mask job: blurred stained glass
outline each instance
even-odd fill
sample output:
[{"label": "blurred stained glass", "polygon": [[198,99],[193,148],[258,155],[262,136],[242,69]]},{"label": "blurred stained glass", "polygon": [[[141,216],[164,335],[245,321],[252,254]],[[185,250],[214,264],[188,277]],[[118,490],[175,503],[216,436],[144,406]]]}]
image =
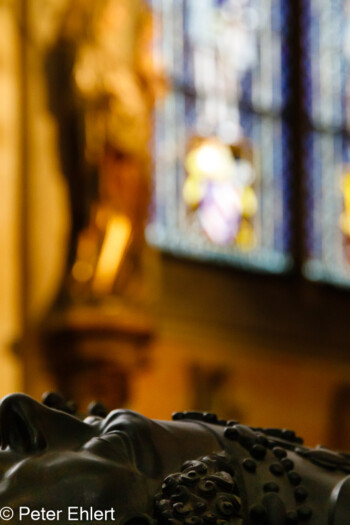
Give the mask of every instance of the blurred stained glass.
[{"label": "blurred stained glass", "polygon": [[152,0],[155,24],[154,56],[163,62],[170,86],[165,98],[157,102],[155,114],[154,161],[154,196],[151,220],[147,230],[148,240],[164,249],[189,256],[240,264],[245,267],[277,272],[285,271],[290,265],[290,224],[289,201],[290,186],[289,155],[290,126],[284,115],[290,100],[288,50],[288,3],[280,0]]},{"label": "blurred stained glass", "polygon": [[350,0],[303,0],[303,85],[304,107],[307,128],[304,137],[304,151],[306,179],[306,244],[307,260],[304,270],[306,276],[313,280],[319,280],[341,285],[350,284],[350,106]]}]

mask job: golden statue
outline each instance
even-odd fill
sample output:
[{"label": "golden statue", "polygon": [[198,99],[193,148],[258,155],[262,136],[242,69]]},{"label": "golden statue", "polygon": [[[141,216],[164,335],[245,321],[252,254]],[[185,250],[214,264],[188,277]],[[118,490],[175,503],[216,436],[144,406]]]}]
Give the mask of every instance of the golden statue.
[{"label": "golden statue", "polygon": [[71,237],[67,262],[67,277],[65,290],[71,298],[85,301],[114,293],[129,295],[128,287],[140,268],[144,239],[144,229],[149,205],[150,185],[150,161],[151,115],[155,93],[162,87],[161,75],[157,74],[153,59],[152,40],[153,23],[150,9],[143,0],[87,0],[69,2],[56,39],[46,54],[45,64],[51,112],[56,116],[62,170],[68,182],[72,220]]}]

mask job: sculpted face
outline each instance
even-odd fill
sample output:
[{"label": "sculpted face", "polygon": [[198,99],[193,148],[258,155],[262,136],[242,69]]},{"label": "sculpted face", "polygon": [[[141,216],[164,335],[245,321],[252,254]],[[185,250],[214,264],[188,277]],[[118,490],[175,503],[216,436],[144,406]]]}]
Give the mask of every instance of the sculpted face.
[{"label": "sculpted face", "polygon": [[[236,525],[248,524],[283,525],[348,525],[350,521],[350,455],[331,451],[323,447],[312,449],[302,445],[302,441],[293,431],[285,429],[249,427],[233,421],[218,420],[214,414],[187,412],[177,414],[176,421],[154,421],[128,410],[115,410],[103,418],[92,416],[82,420],[36,402],[21,393],[5,397],[0,406],[0,522],[7,521],[12,525],[45,524],[49,521],[63,525],[79,524],[130,525]],[[8,511],[15,513],[8,521]],[[21,509],[29,512],[21,516]],[[90,515],[79,515],[80,510]],[[73,516],[69,515],[69,509],[73,509]]]},{"label": "sculpted face", "polygon": [[3,399],[0,408],[0,426],[1,440],[0,463],[0,507],[11,506],[16,514],[20,506],[27,506],[31,509],[64,509],[69,506],[92,507],[99,510],[114,508],[118,523],[124,523],[134,515],[151,513],[153,497],[166,475],[177,470],[184,461],[221,448],[217,436],[204,425],[194,422],[166,422],[154,421],[128,410],[114,410],[105,419],[91,416],[82,421],[75,417],[47,407],[22,394],[14,394]]}]

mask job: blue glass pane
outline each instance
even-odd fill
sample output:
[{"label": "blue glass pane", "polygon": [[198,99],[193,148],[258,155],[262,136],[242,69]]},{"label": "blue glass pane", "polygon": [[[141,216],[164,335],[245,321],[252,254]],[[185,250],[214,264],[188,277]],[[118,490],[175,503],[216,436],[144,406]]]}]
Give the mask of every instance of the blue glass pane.
[{"label": "blue glass pane", "polygon": [[350,139],[344,134],[335,134],[315,131],[308,134],[307,141],[306,165],[308,176],[308,185],[307,204],[308,208],[307,225],[307,241],[308,261],[304,268],[306,276],[314,280],[323,280],[338,284],[350,284],[350,222],[349,196],[350,188]]},{"label": "blue glass pane", "polygon": [[[156,23],[161,32],[155,46],[155,53],[163,58],[171,87],[164,100],[157,101],[155,113],[154,166],[154,196],[152,217],[147,232],[148,239],[162,248],[192,256],[229,262],[276,272],[285,271],[290,265],[290,215],[289,211],[290,175],[290,128],[282,113],[289,103],[288,48],[286,44],[287,2],[279,0],[153,0]],[[214,159],[207,154],[215,146],[220,153],[222,172],[203,176],[193,160],[196,154],[209,163]],[[209,165],[201,168],[204,172],[209,171]]]},{"label": "blue glass pane", "polygon": [[335,130],[346,127],[349,131],[350,119],[348,100],[350,95],[349,87],[350,51],[350,9],[348,0],[303,0],[304,53],[304,103],[306,112],[310,122],[315,126]]},{"label": "blue glass pane", "polygon": [[311,279],[330,282],[343,285],[350,284],[350,143],[349,139],[350,125],[349,83],[350,75],[350,2],[346,0],[303,0],[303,40],[304,60],[303,64],[304,102],[307,131],[304,138],[305,173],[307,178],[306,191],[306,244],[307,262],[305,266],[305,275]]},{"label": "blue glass pane", "polygon": [[175,85],[183,87],[200,97],[219,97],[228,104],[239,101],[258,110],[280,110],[287,100],[285,93],[288,89],[288,65],[283,62],[286,49],[284,38],[287,32],[287,1],[276,0],[153,0],[152,4],[162,31],[161,53],[164,58],[167,75]]}]

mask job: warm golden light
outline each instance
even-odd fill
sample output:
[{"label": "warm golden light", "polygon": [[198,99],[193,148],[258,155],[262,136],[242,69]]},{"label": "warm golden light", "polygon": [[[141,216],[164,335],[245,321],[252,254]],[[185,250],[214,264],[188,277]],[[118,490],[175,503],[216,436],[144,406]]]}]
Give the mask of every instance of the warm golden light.
[{"label": "warm golden light", "polygon": [[344,200],[345,209],[350,212],[350,173],[346,173],[343,178],[342,180],[342,184],[341,184]]},{"label": "warm golden light", "polygon": [[198,206],[205,193],[205,189],[200,181],[194,177],[188,177],[184,183],[183,192],[183,196],[184,200],[188,206],[193,207]]},{"label": "warm golden light", "polygon": [[339,219],[339,226],[344,235],[350,237],[350,173],[346,172],[343,176],[341,182],[341,189],[343,196],[344,209]]},{"label": "warm golden light", "polygon": [[111,292],[116,277],[124,254],[131,236],[131,224],[128,218],[122,214],[111,218],[108,223],[107,228],[96,270],[93,283],[93,290],[98,293],[106,294]]},{"label": "warm golden light", "polygon": [[349,213],[343,212],[340,217],[339,222],[339,224],[340,228],[345,235],[350,236],[350,218],[348,214]]},{"label": "warm golden light", "polygon": [[257,211],[258,207],[258,202],[257,197],[255,191],[250,187],[248,186],[244,188],[241,199],[242,207],[242,212],[243,216],[249,218],[255,215]]},{"label": "warm golden light", "polygon": [[233,158],[229,147],[215,139],[207,139],[198,147],[190,152],[187,157],[186,167],[188,172],[194,177],[215,179],[220,180],[224,179],[230,176],[230,172],[232,168]]},{"label": "warm golden light", "polygon": [[77,260],[72,269],[72,274],[74,279],[77,281],[82,283],[87,282],[90,280],[93,274],[93,269],[92,265],[88,262],[87,261]]},{"label": "warm golden light", "polygon": [[249,250],[253,248],[256,244],[256,237],[253,226],[247,221],[243,220],[241,224],[240,230],[237,236],[236,241],[237,246],[242,250]]}]

